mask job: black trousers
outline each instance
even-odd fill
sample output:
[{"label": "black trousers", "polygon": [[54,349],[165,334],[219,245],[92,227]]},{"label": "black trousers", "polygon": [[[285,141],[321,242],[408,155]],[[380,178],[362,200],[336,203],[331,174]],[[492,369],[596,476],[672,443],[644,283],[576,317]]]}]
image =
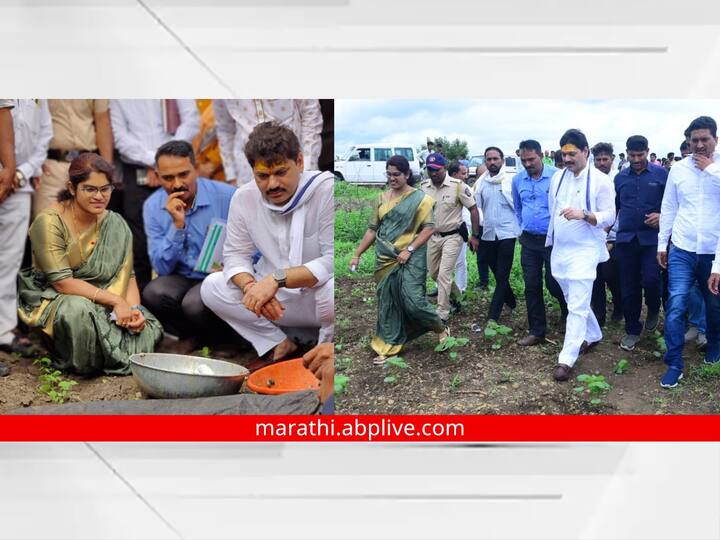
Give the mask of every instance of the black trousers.
[{"label": "black trousers", "polygon": [[[480,250],[478,250],[476,256],[479,279],[478,284],[482,289],[487,289],[489,281],[489,268],[488,264]],[[482,237],[483,229],[481,225],[479,229],[480,237]]]},{"label": "black trousers", "polygon": [[591,299],[591,307],[601,328],[606,324],[607,301],[606,286],[611,292],[614,310],[618,309],[622,306],[620,279],[620,271],[618,263],[618,253],[616,248],[610,249],[610,259],[607,261],[598,265],[596,279],[593,284],[593,289]]},{"label": "black trousers", "polygon": [[196,337],[201,337],[209,343],[220,343],[237,341],[237,335],[230,326],[218,317],[202,303],[200,291],[202,281],[190,279],[179,275],[170,275],[159,277],[151,281],[142,292],[142,304],[159,319],[166,331],[181,338]]},{"label": "black trousers", "polygon": [[478,252],[478,257],[483,257],[492,271],[495,277],[496,285],[494,293],[491,301],[488,318],[493,320],[498,321],[502,311],[503,304],[507,304],[513,310],[516,306],[516,297],[510,285],[509,280],[513,262],[515,242],[515,238],[489,241],[481,240]]},{"label": "black trousers", "polygon": [[616,248],[618,260],[623,269],[621,280],[622,286],[622,303],[626,333],[639,336],[644,326],[640,321],[643,293],[649,313],[658,313],[662,302],[663,283],[661,269],[656,259],[657,245],[641,246],[635,237],[631,242],[618,244]]},{"label": "black trousers", "polygon": [[152,188],[145,186],[138,186],[136,180],[138,170],[146,168],[122,162],[123,176],[123,214],[130,228],[133,239],[133,255],[135,276],[141,293],[151,279],[152,269],[149,257],[143,219],[143,205],[145,201],[157,188]]},{"label": "black trousers", "polygon": [[547,328],[543,284],[543,267],[545,271],[545,283],[549,292],[558,300],[563,318],[567,317],[567,305],[561,288],[552,275],[550,261],[552,248],[545,246],[546,235],[535,235],[523,232],[519,239],[522,248],[521,253],[521,261],[525,286],[525,295],[530,335],[544,338]]}]

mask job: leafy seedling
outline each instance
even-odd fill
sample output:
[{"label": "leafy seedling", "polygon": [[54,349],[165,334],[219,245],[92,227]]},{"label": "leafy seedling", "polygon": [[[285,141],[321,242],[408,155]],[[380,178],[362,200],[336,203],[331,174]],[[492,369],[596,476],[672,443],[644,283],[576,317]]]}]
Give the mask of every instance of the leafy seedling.
[{"label": "leafy seedling", "polygon": [[453,336],[449,336],[442,342],[437,345],[434,350],[437,352],[442,352],[449,351],[449,356],[451,360],[456,361],[459,357],[459,355],[456,349],[457,349],[466,345],[470,342],[468,338],[457,338]]},{"label": "leafy seedling", "polygon": [[64,378],[61,371],[53,369],[51,359],[47,357],[42,357],[34,361],[33,364],[38,366],[40,370],[40,374],[38,378],[41,384],[37,387],[39,392],[47,395],[53,403],[62,404],[70,398],[72,393],[72,388],[78,384],[76,381],[68,380]]},{"label": "leafy seedling", "polygon": [[402,357],[393,356],[386,359],[385,363],[383,365],[383,369],[387,370],[388,373],[383,380],[384,383],[389,384],[394,384],[398,382],[402,370],[410,368],[409,366]]},{"label": "leafy seedling", "polygon": [[512,333],[512,329],[507,326],[499,324],[494,321],[490,321],[484,330],[484,338],[493,341],[491,348],[495,350],[501,349],[504,344],[504,339]]},{"label": "leafy seedling", "polygon": [[584,386],[579,386],[573,389],[577,392],[586,392],[593,396],[590,403],[594,405],[599,405],[602,401],[599,397],[611,389],[611,385],[606,380],[603,375],[594,375],[582,374],[577,377],[578,382],[584,383]]},{"label": "leafy seedling", "polygon": [[345,375],[340,375],[336,374],[334,378],[334,393],[340,395],[346,392],[346,389],[349,381],[349,377]]},{"label": "leafy seedling", "polygon": [[627,370],[629,366],[629,362],[625,359],[621,359],[615,364],[614,369],[614,373],[619,375],[624,374]]},{"label": "leafy seedling", "polygon": [[457,373],[453,378],[450,383],[450,388],[453,390],[457,389],[462,383],[462,379],[461,378]]},{"label": "leafy seedling", "polygon": [[665,340],[663,334],[656,330],[654,336],[656,343],[657,350],[653,352],[654,356],[660,358],[666,351],[667,353],[667,348]]}]

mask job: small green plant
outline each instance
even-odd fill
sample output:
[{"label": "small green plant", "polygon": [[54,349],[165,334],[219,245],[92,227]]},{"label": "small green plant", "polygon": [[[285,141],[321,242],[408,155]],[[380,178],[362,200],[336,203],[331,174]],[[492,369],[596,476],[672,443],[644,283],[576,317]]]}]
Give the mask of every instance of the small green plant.
[{"label": "small green plant", "polygon": [[351,367],[352,361],[353,360],[349,357],[344,357],[336,359],[335,363],[335,367],[336,371],[344,371]]},{"label": "small green plant", "polygon": [[38,378],[41,383],[38,388],[39,392],[47,395],[51,399],[53,403],[62,404],[70,398],[72,393],[72,387],[78,384],[76,381],[68,380],[63,377],[61,371],[53,369],[51,359],[47,357],[42,357],[34,361],[33,364],[38,366],[40,370],[40,374]]},{"label": "small green plant", "polygon": [[614,373],[620,375],[620,374],[624,374],[627,370],[629,366],[629,362],[625,359],[621,359],[615,364],[614,369]]},{"label": "small green plant", "polygon": [[199,350],[199,356],[206,358],[210,358],[211,351],[209,347],[205,346]]},{"label": "small green plant", "polygon": [[334,390],[335,394],[341,395],[341,394],[345,393],[349,381],[349,377],[345,375],[338,375],[336,374],[334,378]]},{"label": "small green plant", "polygon": [[603,401],[598,397],[610,390],[611,386],[606,380],[603,375],[594,375],[582,374],[577,377],[578,382],[584,383],[584,386],[580,386],[573,389],[577,392],[586,392],[593,396],[590,403],[594,405],[600,404]]},{"label": "small green plant", "polygon": [[387,370],[390,373],[384,377],[383,382],[387,384],[394,384],[398,382],[401,370],[409,368],[409,366],[402,357],[393,356],[386,359],[383,365],[383,369]]},{"label": "small green plant", "polygon": [[435,345],[434,351],[439,352],[450,351],[449,356],[452,360],[456,360],[458,357],[458,353],[455,349],[465,346],[469,342],[469,338],[457,338],[453,336],[449,336],[443,341],[436,346]]},{"label": "small green plant", "polygon": [[656,330],[654,334],[654,338],[656,342],[657,351],[652,352],[654,356],[660,358],[666,351],[667,353],[667,348],[663,334]]},{"label": "small green plant", "polygon": [[453,390],[457,389],[462,383],[462,379],[459,374],[456,374],[453,378],[450,383],[450,388]]},{"label": "small green plant", "polygon": [[489,322],[485,329],[483,334],[486,339],[493,341],[491,348],[494,350],[500,349],[504,344],[505,338],[512,333],[512,329],[507,326],[499,324],[494,321],[489,321]]}]

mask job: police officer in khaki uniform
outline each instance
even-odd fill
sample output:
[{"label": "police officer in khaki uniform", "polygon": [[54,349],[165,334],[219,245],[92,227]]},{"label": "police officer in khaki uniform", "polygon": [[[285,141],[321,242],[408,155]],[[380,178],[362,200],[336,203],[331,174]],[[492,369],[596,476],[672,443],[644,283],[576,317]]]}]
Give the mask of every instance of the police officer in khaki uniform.
[{"label": "police officer in khaki uniform", "polygon": [[104,99],[52,99],[47,101],[52,120],[53,136],[49,144],[48,157],[42,168],[43,173],[33,195],[33,218],[57,200],[58,193],[67,187],[69,163],[82,152],[97,152],[111,164],[113,160],[113,142],[108,101]]},{"label": "police officer in khaki uniform", "polygon": [[426,160],[427,171],[430,178],[421,182],[421,189],[436,201],[434,218],[435,224],[435,232],[428,242],[428,270],[438,286],[438,315],[446,324],[449,316],[451,293],[460,293],[453,281],[453,272],[458,256],[465,241],[462,234],[467,234],[462,215],[462,208],[466,207],[470,212],[473,237],[469,238],[471,251],[476,251],[478,246],[479,226],[479,215],[475,200],[469,188],[460,180],[454,179],[447,174],[445,157],[437,152],[428,156]]}]

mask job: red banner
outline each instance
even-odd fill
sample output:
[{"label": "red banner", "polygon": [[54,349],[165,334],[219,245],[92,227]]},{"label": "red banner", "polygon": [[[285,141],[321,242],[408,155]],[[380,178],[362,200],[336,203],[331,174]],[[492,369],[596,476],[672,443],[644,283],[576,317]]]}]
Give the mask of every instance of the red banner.
[{"label": "red banner", "polygon": [[0,441],[218,441],[379,442],[395,441],[412,442],[549,442],[640,441],[720,441],[720,416],[330,416],[185,416],[0,416]]}]

